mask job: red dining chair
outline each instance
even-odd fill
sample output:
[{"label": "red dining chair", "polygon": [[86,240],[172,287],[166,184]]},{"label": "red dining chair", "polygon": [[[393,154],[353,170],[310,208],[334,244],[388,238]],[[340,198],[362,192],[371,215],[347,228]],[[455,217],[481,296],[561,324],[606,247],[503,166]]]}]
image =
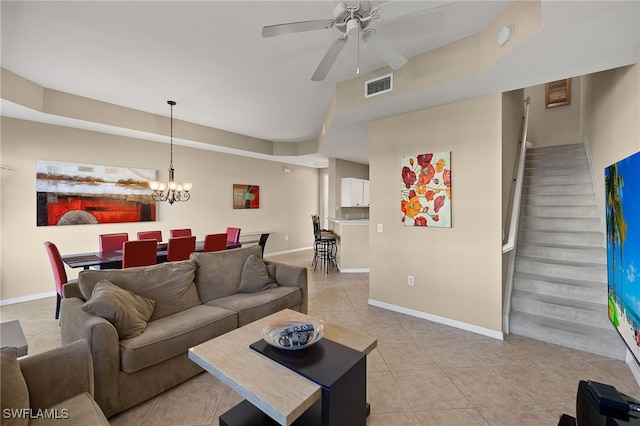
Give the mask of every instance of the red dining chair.
[{"label": "red dining chair", "polygon": [[157,244],[156,240],[150,239],[148,240],[140,240],[128,241],[123,243],[122,265],[122,269],[132,267],[153,265],[157,263]]},{"label": "red dining chair", "polygon": [[192,231],[189,227],[184,229],[174,229],[170,230],[170,236],[171,238],[187,236],[192,236]]},{"label": "red dining chair", "polygon": [[227,246],[230,248],[234,248],[241,247],[241,243],[240,245],[239,240],[241,230],[240,228],[228,227],[227,230]]},{"label": "red dining chair", "polygon": [[226,249],[227,245],[227,233],[219,233],[217,234],[209,234],[205,236],[203,251],[208,252],[221,251]]},{"label": "red dining chair", "polygon": [[179,261],[189,259],[190,254],[194,252],[196,247],[196,236],[182,236],[182,237],[169,238],[167,249],[167,262],[175,261]]},{"label": "red dining chair", "polygon": [[60,253],[57,247],[53,242],[45,241],[44,243],[52,268],[54,276],[55,285],[57,296],[56,304],[55,319],[59,319],[60,307],[62,296],[62,289],[63,285],[69,282]]},{"label": "red dining chair", "polygon": [[154,240],[158,243],[162,242],[163,241],[162,236],[162,231],[158,230],[153,230],[155,231],[141,231],[137,232],[137,239],[140,240]]},{"label": "red dining chair", "polygon": [[99,246],[101,252],[108,251],[118,250],[122,250],[123,244],[124,242],[129,240],[128,233],[112,233],[108,234],[103,234],[99,235]]}]

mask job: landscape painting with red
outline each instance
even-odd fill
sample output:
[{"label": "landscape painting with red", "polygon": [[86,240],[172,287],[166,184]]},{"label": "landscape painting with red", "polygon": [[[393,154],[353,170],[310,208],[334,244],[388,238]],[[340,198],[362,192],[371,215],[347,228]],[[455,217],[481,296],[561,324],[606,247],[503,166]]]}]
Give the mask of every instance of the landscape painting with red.
[{"label": "landscape painting with red", "polygon": [[46,226],[156,221],[156,205],[149,188],[149,181],[156,179],[156,170],[52,161],[37,160],[36,168],[37,226]]}]

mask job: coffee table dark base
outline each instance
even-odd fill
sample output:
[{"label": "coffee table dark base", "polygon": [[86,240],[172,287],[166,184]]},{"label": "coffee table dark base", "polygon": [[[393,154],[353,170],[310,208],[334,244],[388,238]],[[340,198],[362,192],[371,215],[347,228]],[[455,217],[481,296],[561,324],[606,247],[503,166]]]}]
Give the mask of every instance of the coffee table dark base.
[{"label": "coffee table dark base", "polygon": [[[311,347],[296,351],[289,351],[273,348],[262,339],[249,346],[256,351],[320,385],[322,390],[321,398],[291,424],[298,426],[302,425],[335,426],[365,426],[370,409],[366,401],[366,354],[357,351],[327,339],[322,339]],[[250,425],[273,425],[278,424],[249,402],[245,401],[220,417],[220,425],[227,426]]]},{"label": "coffee table dark base", "polygon": [[[244,399],[243,401],[219,417],[219,426],[275,426],[279,424],[267,415]],[[322,426],[321,409],[321,400],[319,400],[300,417],[296,421],[292,423],[292,426]],[[366,403],[366,416],[368,417],[370,413],[370,404]]]}]

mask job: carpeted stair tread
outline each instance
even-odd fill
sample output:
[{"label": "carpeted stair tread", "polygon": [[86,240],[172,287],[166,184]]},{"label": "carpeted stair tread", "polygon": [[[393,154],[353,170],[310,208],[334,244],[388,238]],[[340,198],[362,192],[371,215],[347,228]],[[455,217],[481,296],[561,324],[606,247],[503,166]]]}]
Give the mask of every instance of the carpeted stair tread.
[{"label": "carpeted stair tread", "polygon": [[[609,330],[577,324],[561,320],[555,320],[552,328],[548,327],[549,319],[536,315],[513,311],[511,315],[510,324],[513,333],[559,345],[592,353],[620,360],[624,360],[626,356],[626,347],[612,325]],[[539,335],[544,335],[545,339],[540,339]]]}]

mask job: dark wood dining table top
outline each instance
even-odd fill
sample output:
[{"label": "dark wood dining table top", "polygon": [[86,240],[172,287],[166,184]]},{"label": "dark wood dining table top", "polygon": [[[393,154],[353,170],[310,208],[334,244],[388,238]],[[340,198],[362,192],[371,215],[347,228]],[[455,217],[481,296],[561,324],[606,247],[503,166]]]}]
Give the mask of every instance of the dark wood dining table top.
[{"label": "dark wood dining table top", "polygon": [[[122,250],[113,250],[111,251],[93,252],[61,255],[63,262],[72,268],[82,268],[87,269],[93,266],[98,266],[102,269],[118,269],[122,268]],[[158,263],[166,262],[167,256],[167,243],[158,243],[157,258]],[[203,252],[204,241],[196,241],[196,252]]]},{"label": "dark wood dining table top", "polygon": [[[88,269],[96,265],[100,269],[122,269],[122,250],[111,250],[113,251],[92,252],[62,255],[63,262],[72,268],[81,268]],[[261,235],[260,239],[242,240],[238,243],[233,243],[227,242],[227,249],[239,248],[244,244],[255,243],[259,243],[264,251],[264,246],[268,237],[272,232],[263,232],[261,233],[249,233],[245,236],[254,236]],[[157,263],[161,263],[166,262],[167,256],[167,242],[158,243],[157,258]],[[204,241],[196,241],[196,252],[202,252],[204,247]]]}]

